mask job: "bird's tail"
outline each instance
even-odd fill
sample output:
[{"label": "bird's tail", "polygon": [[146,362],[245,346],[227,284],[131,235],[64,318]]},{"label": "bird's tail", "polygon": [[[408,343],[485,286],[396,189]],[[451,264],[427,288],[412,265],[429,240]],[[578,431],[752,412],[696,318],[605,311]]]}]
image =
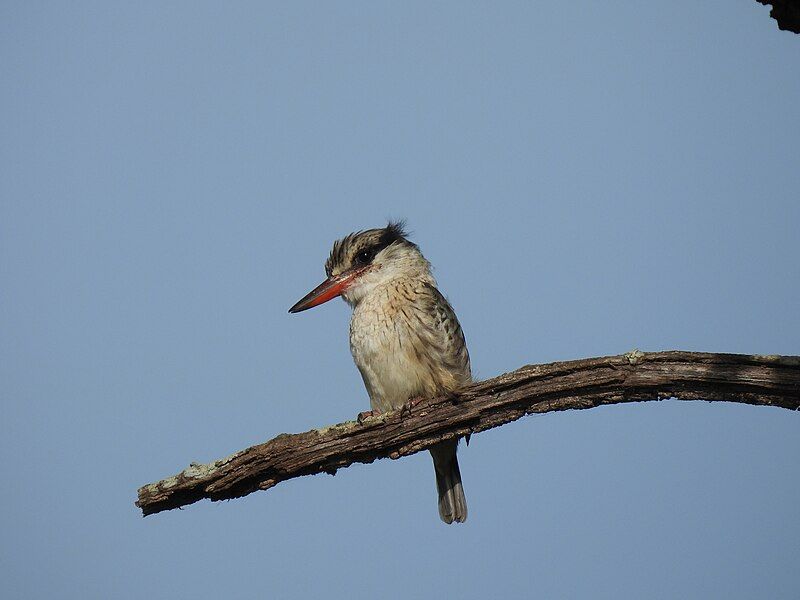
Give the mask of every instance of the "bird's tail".
[{"label": "bird's tail", "polygon": [[463,523],[467,517],[467,508],[465,495],[463,489],[457,457],[457,440],[447,440],[430,448],[435,468],[438,494],[438,505],[440,517],[447,524],[454,522]]}]

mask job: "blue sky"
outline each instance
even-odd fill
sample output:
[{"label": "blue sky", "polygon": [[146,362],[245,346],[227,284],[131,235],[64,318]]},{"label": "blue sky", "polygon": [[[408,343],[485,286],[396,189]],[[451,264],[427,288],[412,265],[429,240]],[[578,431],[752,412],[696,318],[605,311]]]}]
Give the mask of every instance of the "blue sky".
[{"label": "blue sky", "polygon": [[471,515],[465,527],[446,527],[438,521],[431,459],[423,454],[296,480],[230,503],[205,503],[143,519],[133,504],[138,486],[272,437],[350,419],[369,404],[347,346],[348,308],[338,301],[297,316],[287,308],[320,281],[331,242],[349,232],[404,216],[464,326],[476,376],[489,377],[525,364],[626,352],[633,348],[800,354],[798,228],[800,213],[797,141],[800,130],[800,37],[779,30],[759,3],[695,3],[233,3],[4,3],[0,9],[0,282],[0,446],[5,487],[0,512],[0,572],[7,595],[14,598],[291,597],[798,598],[800,413],[717,403],[655,402],[533,417],[475,436],[460,460]]}]

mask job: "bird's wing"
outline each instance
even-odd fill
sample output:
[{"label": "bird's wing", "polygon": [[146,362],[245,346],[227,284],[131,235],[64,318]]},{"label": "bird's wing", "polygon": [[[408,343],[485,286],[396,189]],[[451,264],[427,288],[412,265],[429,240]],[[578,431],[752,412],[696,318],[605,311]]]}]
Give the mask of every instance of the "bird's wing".
[{"label": "bird's wing", "polygon": [[421,302],[415,303],[424,314],[420,316],[420,321],[426,325],[419,332],[420,338],[428,348],[432,369],[437,372],[441,387],[447,390],[451,390],[471,382],[470,360],[464,335],[456,314],[448,301],[435,286],[425,283],[420,291]]}]

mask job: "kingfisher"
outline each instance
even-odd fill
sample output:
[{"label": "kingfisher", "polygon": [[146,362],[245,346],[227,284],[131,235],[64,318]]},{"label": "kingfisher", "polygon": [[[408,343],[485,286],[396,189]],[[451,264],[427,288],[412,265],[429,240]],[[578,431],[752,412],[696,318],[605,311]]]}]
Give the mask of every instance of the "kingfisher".
[{"label": "kingfisher", "polygon": [[[420,397],[429,398],[453,392],[472,381],[470,360],[463,332],[453,308],[439,290],[431,271],[431,265],[414,242],[410,242],[403,222],[390,222],[386,227],[354,232],[336,241],[325,264],[326,280],[290,308],[289,313],[301,312],[340,296],[353,308],[349,332],[351,354],[367,389],[373,414],[401,409]],[[440,518],[447,524],[464,522],[467,517],[467,507],[457,457],[458,438],[443,441],[430,448],[435,470]]]}]

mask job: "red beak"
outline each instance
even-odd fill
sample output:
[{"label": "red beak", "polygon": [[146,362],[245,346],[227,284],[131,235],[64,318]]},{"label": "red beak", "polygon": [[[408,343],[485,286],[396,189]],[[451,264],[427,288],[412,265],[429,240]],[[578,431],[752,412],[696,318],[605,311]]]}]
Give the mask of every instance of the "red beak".
[{"label": "red beak", "polygon": [[357,269],[340,274],[337,276],[331,276],[310,292],[293,306],[289,309],[289,313],[297,313],[315,307],[339,296],[350,286],[358,275],[360,275],[363,269]]}]

